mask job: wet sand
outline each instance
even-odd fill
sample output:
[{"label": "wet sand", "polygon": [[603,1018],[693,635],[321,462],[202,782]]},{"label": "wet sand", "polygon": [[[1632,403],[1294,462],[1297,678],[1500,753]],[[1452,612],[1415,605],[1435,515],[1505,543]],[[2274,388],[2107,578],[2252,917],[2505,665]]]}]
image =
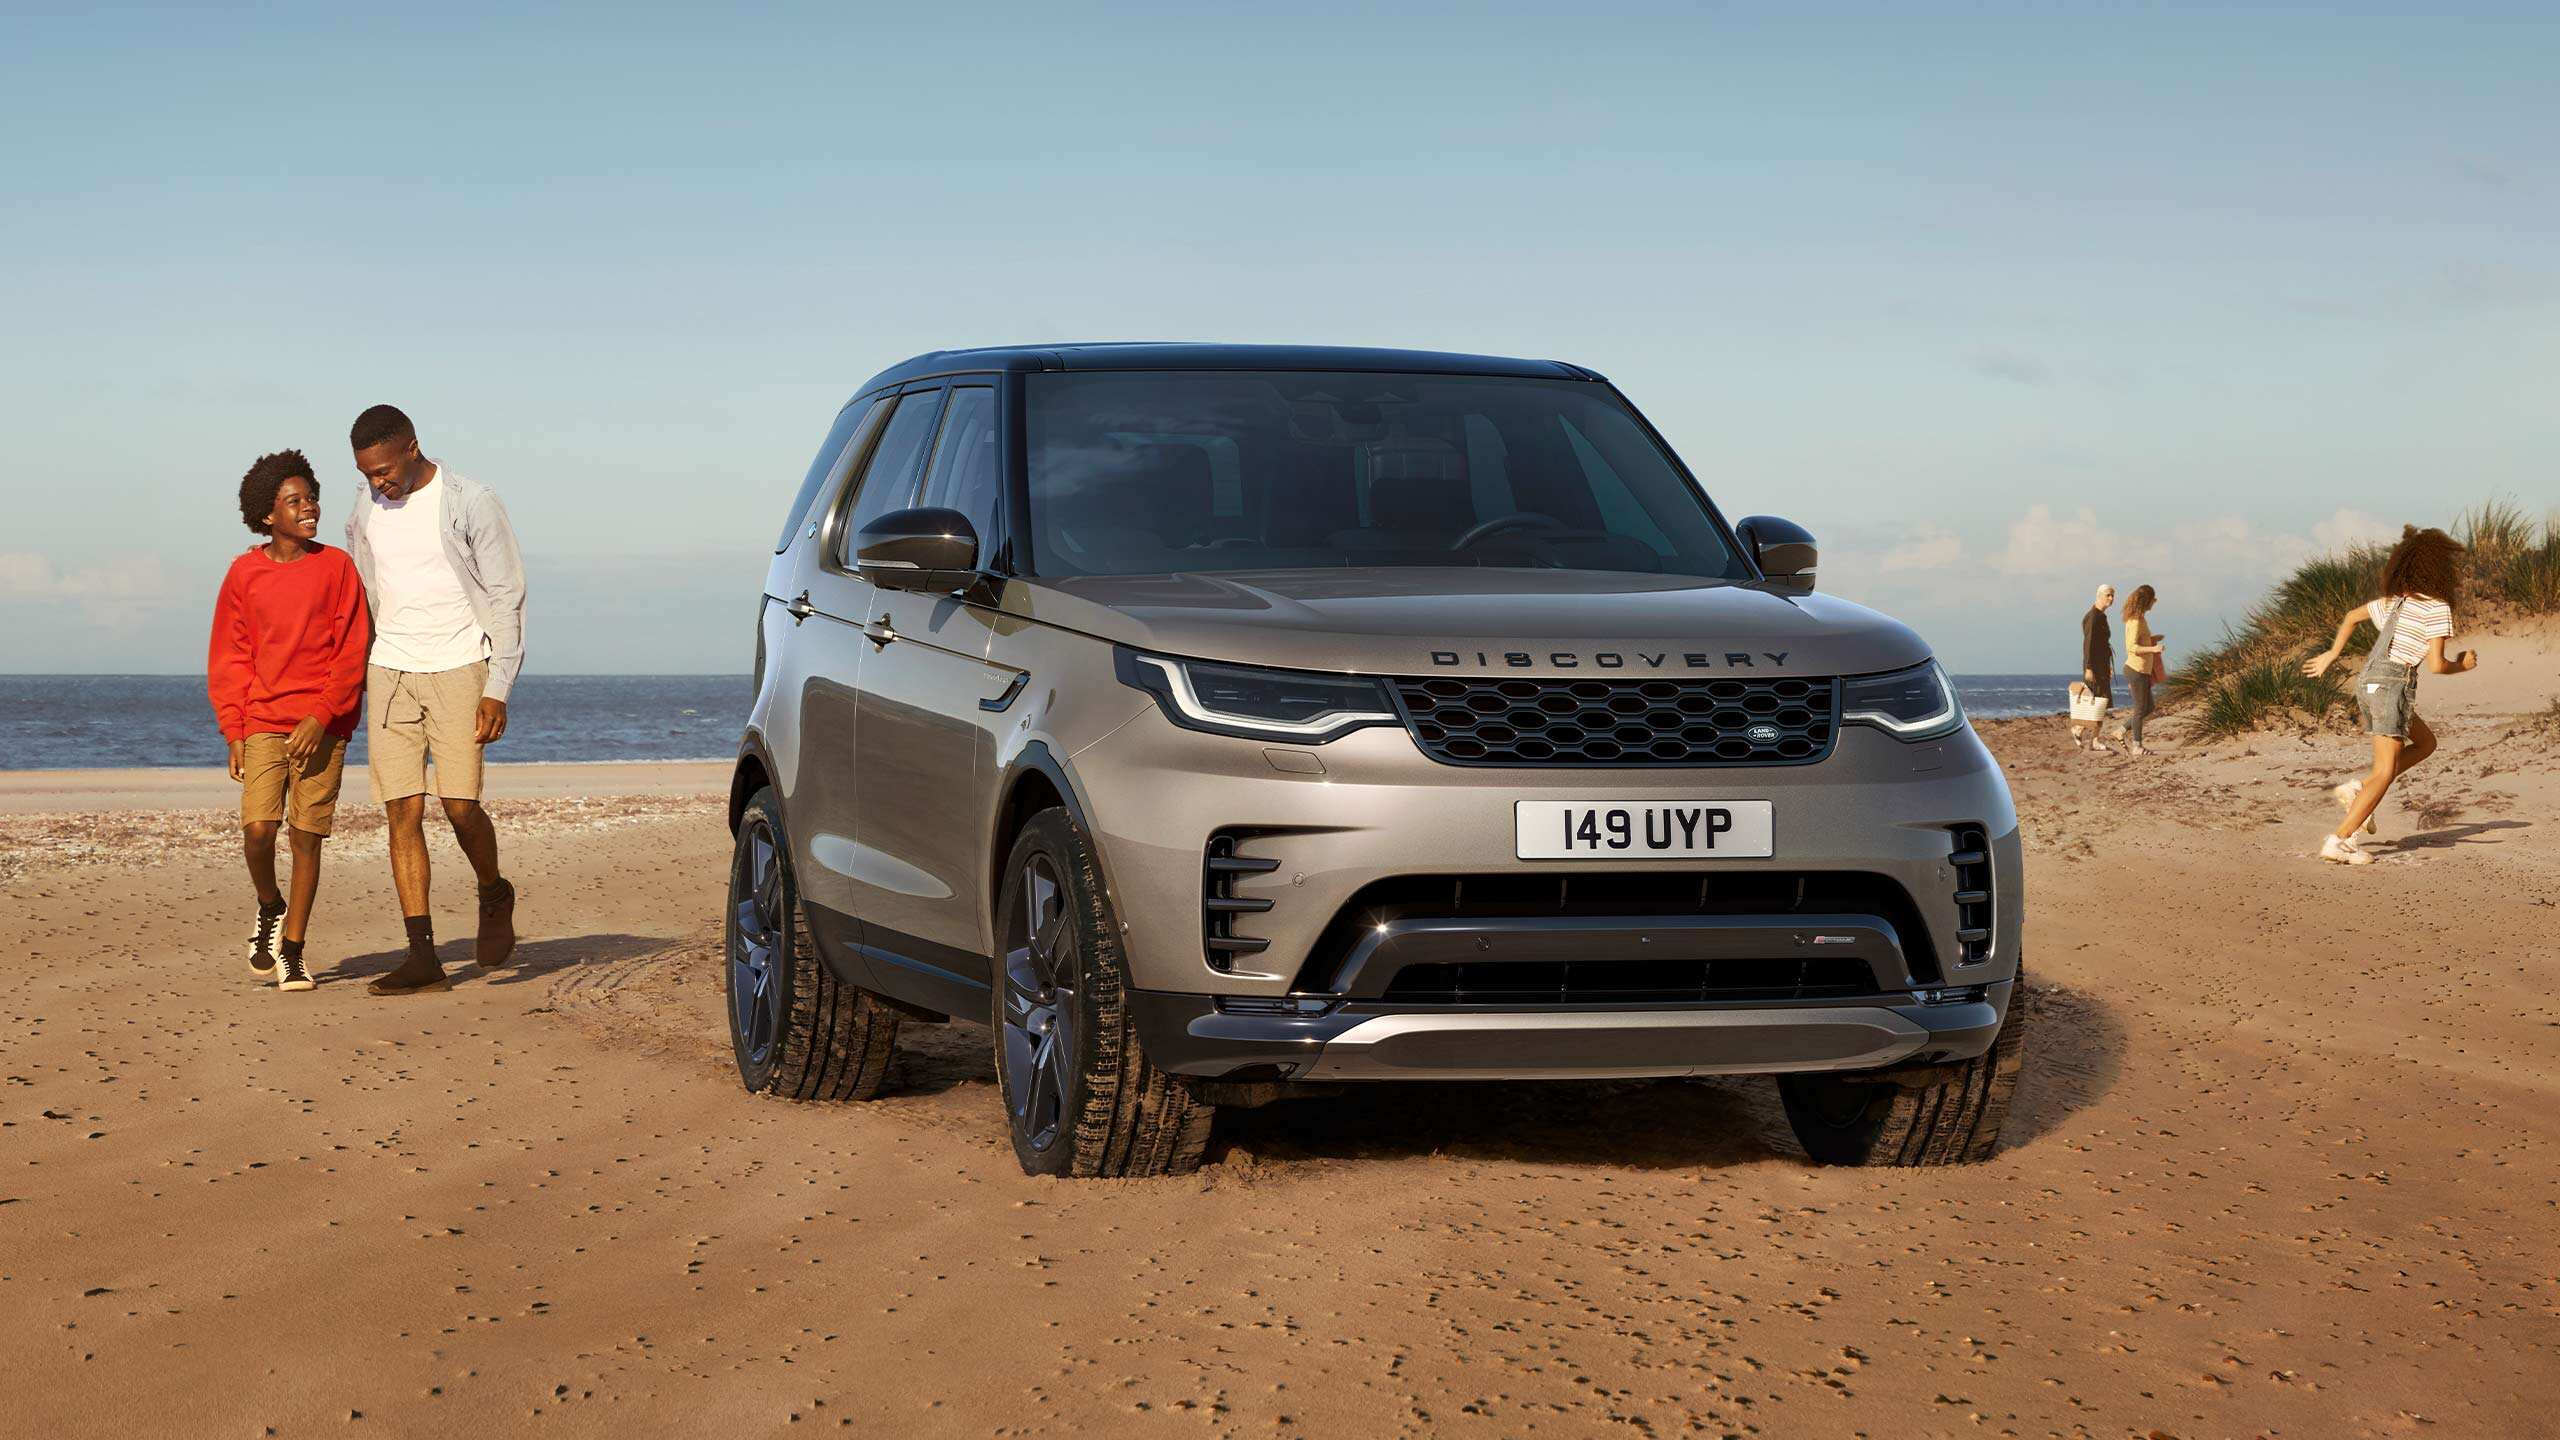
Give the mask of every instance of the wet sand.
[{"label": "wet sand", "polygon": [[0,931],[18,962],[0,971],[0,1431],[11,1435],[1022,1434],[1309,1436],[2524,1436],[2560,1434],[2560,862],[2560,724],[2517,703],[2473,706],[2431,680],[2448,748],[2385,813],[2379,864],[2356,873],[2309,858],[2360,747],[2339,736],[2187,749],[2170,723],[2150,763],[2075,755],[2058,720],[1986,724],[2017,786],[2030,844],[2033,1053],[2002,1156],[1967,1171],[1817,1171],[1793,1154],[1765,1082],[1386,1089],[1223,1117],[1212,1166],[1185,1180],[1068,1184],[1021,1177],[1002,1139],[980,1026],[911,1027],[897,1091],[872,1106],[804,1106],[746,1097],[726,1056],[714,935],[726,854],[719,767],[521,767],[492,790],[526,938],[512,969],[470,973],[467,872],[447,839],[435,842],[445,956],[466,969],[452,994],[379,1001],[360,984],[398,958],[378,821],[351,795],[311,938],[321,989],[288,997],[254,983],[237,954],[244,891],[222,777],[0,775]]}]

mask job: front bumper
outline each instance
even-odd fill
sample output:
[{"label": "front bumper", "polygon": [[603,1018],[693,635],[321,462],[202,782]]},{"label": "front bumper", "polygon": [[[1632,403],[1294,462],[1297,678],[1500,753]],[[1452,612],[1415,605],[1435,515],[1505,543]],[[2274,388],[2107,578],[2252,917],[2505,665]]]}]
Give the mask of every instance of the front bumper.
[{"label": "front bumper", "polygon": [[[1195,995],[1274,997],[1343,986],[1305,984],[1334,960],[1325,937],[1352,897],[1378,881],[1417,876],[1493,877],[1499,887],[1609,871],[1596,861],[1520,861],[1514,851],[1515,800],[1767,799],[1776,807],[1773,859],[1632,861],[1614,869],[1707,878],[1786,872],[1881,876],[1906,891],[1915,914],[1897,930],[1906,974],[1878,965],[1876,988],[2000,983],[2014,977],[2024,896],[2016,815],[1999,766],[1968,727],[1929,742],[1907,743],[1863,726],[1845,726],[1831,755],[1817,764],[1718,768],[1457,767],[1431,761],[1402,727],[1367,728],[1322,746],[1292,747],[1182,730],[1151,707],[1069,759],[1120,928],[1132,988]],[[1204,849],[1223,833],[1269,871],[1233,876],[1228,894],[1261,907],[1232,923],[1267,946],[1214,964],[1204,942]],[[1982,827],[1998,902],[1986,951],[1965,963],[1950,836],[1956,826]],[[1813,917],[1778,913],[1767,924],[1788,927]]]},{"label": "front bumper", "polygon": [[1128,996],[1141,1043],[1153,1063],[1175,1074],[1243,1082],[1382,1080],[1507,1080],[1633,1078],[1821,1072],[1974,1059],[1989,1050],[2006,1016],[2014,982],[2002,981],[1964,989],[1938,1004],[1907,994],[1851,998],[1815,1005],[1634,1006],[1599,1009],[1418,1010],[1358,1001],[1310,1014],[1240,1014],[1207,995],[1137,991]]}]

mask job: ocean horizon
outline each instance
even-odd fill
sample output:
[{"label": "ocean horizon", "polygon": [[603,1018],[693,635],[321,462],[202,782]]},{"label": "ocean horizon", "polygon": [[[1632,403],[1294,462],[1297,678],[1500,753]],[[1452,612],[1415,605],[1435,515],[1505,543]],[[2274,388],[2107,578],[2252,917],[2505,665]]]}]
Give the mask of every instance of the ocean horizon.
[{"label": "ocean horizon", "polygon": [[[739,675],[525,675],[515,688],[507,737],[490,754],[497,761],[571,763],[720,760],[734,756],[750,698],[751,676]],[[226,754],[198,675],[0,675],[0,770],[221,766]],[[1968,715],[1985,719],[2061,711],[2070,675],[1980,674],[1952,676]],[[363,763],[366,743],[361,728],[350,745],[350,763]]]}]

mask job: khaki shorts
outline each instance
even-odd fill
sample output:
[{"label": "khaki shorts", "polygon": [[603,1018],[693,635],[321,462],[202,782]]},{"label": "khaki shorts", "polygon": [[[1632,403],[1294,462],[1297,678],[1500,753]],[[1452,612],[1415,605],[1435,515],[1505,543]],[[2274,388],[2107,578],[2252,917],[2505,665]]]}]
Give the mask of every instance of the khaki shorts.
[{"label": "khaki shorts", "polygon": [[431,757],[436,770],[435,793],[445,799],[479,799],[482,785],[482,747],[473,739],[487,668],[485,661],[441,672],[413,673],[368,666],[367,711],[370,780],[374,799],[381,802],[428,793],[426,767]]},{"label": "khaki shorts", "polygon": [[307,833],[325,836],[331,832],[341,784],[347,738],[324,734],[320,749],[297,765],[287,756],[287,734],[263,733],[246,736],[243,743],[241,817],[244,824],[281,821]]}]

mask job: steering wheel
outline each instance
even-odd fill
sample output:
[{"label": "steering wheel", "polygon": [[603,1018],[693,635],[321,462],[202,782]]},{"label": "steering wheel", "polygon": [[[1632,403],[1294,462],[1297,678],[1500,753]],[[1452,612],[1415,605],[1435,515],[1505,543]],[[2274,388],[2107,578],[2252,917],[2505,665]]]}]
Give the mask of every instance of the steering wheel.
[{"label": "steering wheel", "polygon": [[1517,530],[1531,529],[1564,531],[1570,528],[1554,517],[1537,512],[1513,512],[1488,519],[1470,528],[1453,542],[1449,548],[1453,551],[1467,549],[1489,538]]}]

